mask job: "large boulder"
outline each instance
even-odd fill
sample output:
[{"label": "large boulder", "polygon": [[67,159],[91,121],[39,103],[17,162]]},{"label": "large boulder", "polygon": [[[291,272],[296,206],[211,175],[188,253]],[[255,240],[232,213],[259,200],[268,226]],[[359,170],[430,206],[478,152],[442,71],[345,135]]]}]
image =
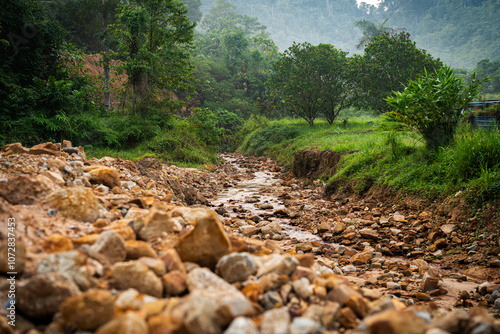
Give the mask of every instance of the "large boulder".
[{"label": "large boulder", "polygon": [[0,197],[2,197],[10,203],[15,205],[18,204],[23,204],[30,205],[42,199],[56,189],[55,184],[48,178],[42,175],[35,176],[31,175],[19,175],[12,178],[5,182],[0,182]]},{"label": "large boulder", "polygon": [[57,209],[64,217],[73,219],[84,222],[93,222],[100,216],[100,208],[97,197],[93,194],[91,190],[87,188],[64,188],[53,193],[48,196],[47,201],[49,205]]},{"label": "large boulder", "polygon": [[175,248],[184,262],[194,262],[202,266],[214,269],[219,259],[223,256],[230,253],[231,249],[231,245],[228,237],[216,213],[212,211],[206,211],[204,215],[196,220],[196,224],[193,230],[188,233],[181,238]]}]

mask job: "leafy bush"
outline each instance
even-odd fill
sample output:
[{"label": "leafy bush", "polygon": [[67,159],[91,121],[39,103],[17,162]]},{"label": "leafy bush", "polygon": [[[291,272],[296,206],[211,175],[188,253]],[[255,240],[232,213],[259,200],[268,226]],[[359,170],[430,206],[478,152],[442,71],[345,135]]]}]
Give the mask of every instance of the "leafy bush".
[{"label": "leafy bush", "polygon": [[500,164],[500,135],[497,131],[481,130],[472,130],[469,126],[462,131],[456,136],[456,144],[446,157],[446,159],[450,167],[450,175],[460,180],[479,177],[483,170],[499,170]]},{"label": "leafy bush", "polygon": [[440,147],[448,145],[452,140],[462,115],[463,110],[479,93],[483,81],[474,80],[467,86],[463,84],[463,80],[455,77],[452,69],[448,66],[439,69],[434,76],[426,72],[424,77],[414,81],[410,81],[407,88],[402,92],[396,92],[385,100],[394,110],[385,114],[387,120],[400,129],[408,129],[418,132],[423,138],[428,148],[435,150]]},{"label": "leafy bush", "polygon": [[202,109],[198,108],[193,113],[188,120],[190,126],[190,130],[193,131],[198,138],[207,145],[211,146],[215,146],[219,144],[221,134],[221,130],[217,126],[217,119],[215,114],[210,110],[206,108]]}]

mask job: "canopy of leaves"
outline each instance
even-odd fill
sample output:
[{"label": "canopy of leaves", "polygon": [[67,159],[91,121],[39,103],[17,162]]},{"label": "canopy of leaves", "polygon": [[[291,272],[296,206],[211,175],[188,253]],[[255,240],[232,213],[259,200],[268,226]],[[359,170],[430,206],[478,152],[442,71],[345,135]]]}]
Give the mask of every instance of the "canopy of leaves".
[{"label": "canopy of leaves", "polygon": [[269,107],[284,111],[305,119],[310,125],[314,125],[314,121],[322,112],[331,124],[342,108],[348,106],[352,87],[347,76],[348,61],[345,52],[340,51],[328,44],[322,44],[315,46],[308,43],[292,44],[289,49],[284,52],[283,56],[273,67],[274,72],[267,85],[269,92],[268,97]]},{"label": "canopy of leaves", "polygon": [[373,110],[379,113],[389,111],[389,107],[384,99],[394,91],[402,90],[406,86],[410,80],[414,80],[423,75],[425,70],[433,72],[442,66],[440,60],[432,58],[425,50],[418,49],[408,33],[404,32],[390,34],[386,33],[380,36],[375,37],[374,41],[365,48],[363,56],[355,56],[351,76],[357,81],[357,97],[356,104],[360,107]]},{"label": "canopy of leaves", "polygon": [[[156,89],[178,89],[186,84],[190,80],[191,68],[189,61],[191,44],[193,39],[195,23],[191,22],[187,16],[187,8],[177,0],[137,0],[121,4],[117,22],[111,28],[119,42],[119,57],[123,62],[122,68],[128,76],[130,85],[133,89],[134,103],[139,103],[150,100]],[[135,110],[142,111],[141,107],[134,107]]]}]

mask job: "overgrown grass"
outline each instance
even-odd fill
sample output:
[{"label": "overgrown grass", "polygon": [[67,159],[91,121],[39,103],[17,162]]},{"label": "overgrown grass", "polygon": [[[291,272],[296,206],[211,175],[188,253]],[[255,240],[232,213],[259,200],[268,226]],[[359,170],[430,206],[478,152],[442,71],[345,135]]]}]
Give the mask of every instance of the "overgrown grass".
[{"label": "overgrown grass", "polygon": [[87,145],[85,147],[86,154],[89,158],[93,157],[100,158],[104,156],[118,157],[129,160],[136,161],[146,157],[153,157],[163,161],[183,167],[199,167],[200,165],[217,163],[217,157],[218,147],[212,145],[208,145],[197,136],[190,123],[186,120],[174,119],[171,126],[165,129],[157,130],[157,134],[149,140],[145,140],[136,145],[127,148],[121,147],[107,147]]},{"label": "overgrown grass", "polygon": [[392,134],[380,130],[381,119],[362,116],[350,118],[346,124],[339,120],[332,126],[320,121],[312,128],[305,121],[288,119],[270,122],[262,119],[257,127],[255,120],[243,127],[247,134],[238,151],[248,154],[270,156],[291,168],[295,152],[302,150],[331,150],[341,153],[350,153],[343,156],[335,175],[322,175],[323,179],[327,180],[333,190],[341,190],[346,186],[351,191],[362,193],[373,186],[378,187],[387,186],[396,191],[418,195],[432,200],[450,196],[461,190],[465,194],[472,205],[478,206],[490,201],[498,200],[500,192],[500,133],[496,131],[475,130],[466,125],[461,126],[455,138],[455,143],[434,152],[428,151],[416,135],[407,133]]}]

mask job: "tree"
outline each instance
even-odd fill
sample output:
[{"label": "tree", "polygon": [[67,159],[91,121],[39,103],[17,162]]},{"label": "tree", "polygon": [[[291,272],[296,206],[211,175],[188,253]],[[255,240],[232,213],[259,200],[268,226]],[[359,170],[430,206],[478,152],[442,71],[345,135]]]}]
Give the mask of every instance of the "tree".
[{"label": "tree", "polygon": [[376,37],[388,32],[392,32],[393,29],[384,25],[389,19],[385,19],[384,21],[378,24],[378,25],[370,21],[366,20],[362,20],[354,22],[354,26],[362,30],[363,35],[360,39],[356,45],[356,49],[362,49],[366,45],[372,43]]},{"label": "tree", "polygon": [[187,6],[189,10],[187,15],[190,20],[194,22],[198,22],[201,21],[203,15],[200,9],[201,4],[202,6],[202,1],[200,0],[183,0],[183,3]]},{"label": "tree", "polygon": [[347,106],[350,95],[350,85],[348,81],[346,68],[348,64],[346,53],[335,49],[332,45],[324,44],[313,46],[308,43],[294,44],[289,49],[285,51],[282,58],[273,67],[274,72],[267,84],[269,92],[268,101],[275,101],[273,108],[280,108],[306,120],[312,126],[320,113],[324,114],[330,124],[331,124],[342,108]]},{"label": "tree", "polygon": [[454,71],[449,67],[440,68],[435,74],[430,74],[426,71],[425,76],[416,80],[411,80],[405,90],[401,92],[395,92],[393,96],[387,97],[387,102],[393,110],[385,115],[387,120],[396,124],[399,128],[412,130],[418,132],[423,138],[428,148],[432,150],[448,145],[453,139],[457,127],[463,115],[463,110],[475,97],[479,95],[481,86],[488,78],[481,80],[475,80],[475,74],[472,75],[473,79],[469,85],[465,85],[462,79],[455,78]]},{"label": "tree", "polygon": [[155,92],[159,89],[173,90],[183,86],[190,79],[191,67],[189,63],[190,50],[193,37],[195,24],[190,21],[187,16],[187,8],[177,0],[135,0],[121,5],[117,23],[111,27],[119,42],[119,54],[124,63],[122,69],[126,72],[133,94],[133,111],[145,111],[142,102],[151,102]]},{"label": "tree", "polygon": [[361,108],[371,109],[378,113],[389,111],[389,107],[384,99],[394,91],[398,91],[404,88],[410,80],[414,80],[424,74],[425,70],[432,73],[443,65],[439,59],[435,59],[424,50],[417,48],[415,42],[411,41],[409,33],[403,32],[390,34],[386,33],[378,37],[365,48],[363,56],[356,55],[353,60],[354,65],[351,74],[356,82],[356,105]]},{"label": "tree", "polygon": [[485,83],[483,87],[483,92],[488,93],[500,93],[500,60],[491,61],[488,59],[483,59],[477,63],[477,65],[474,71],[477,73],[477,79],[481,80],[487,77],[492,77],[490,81]]}]

